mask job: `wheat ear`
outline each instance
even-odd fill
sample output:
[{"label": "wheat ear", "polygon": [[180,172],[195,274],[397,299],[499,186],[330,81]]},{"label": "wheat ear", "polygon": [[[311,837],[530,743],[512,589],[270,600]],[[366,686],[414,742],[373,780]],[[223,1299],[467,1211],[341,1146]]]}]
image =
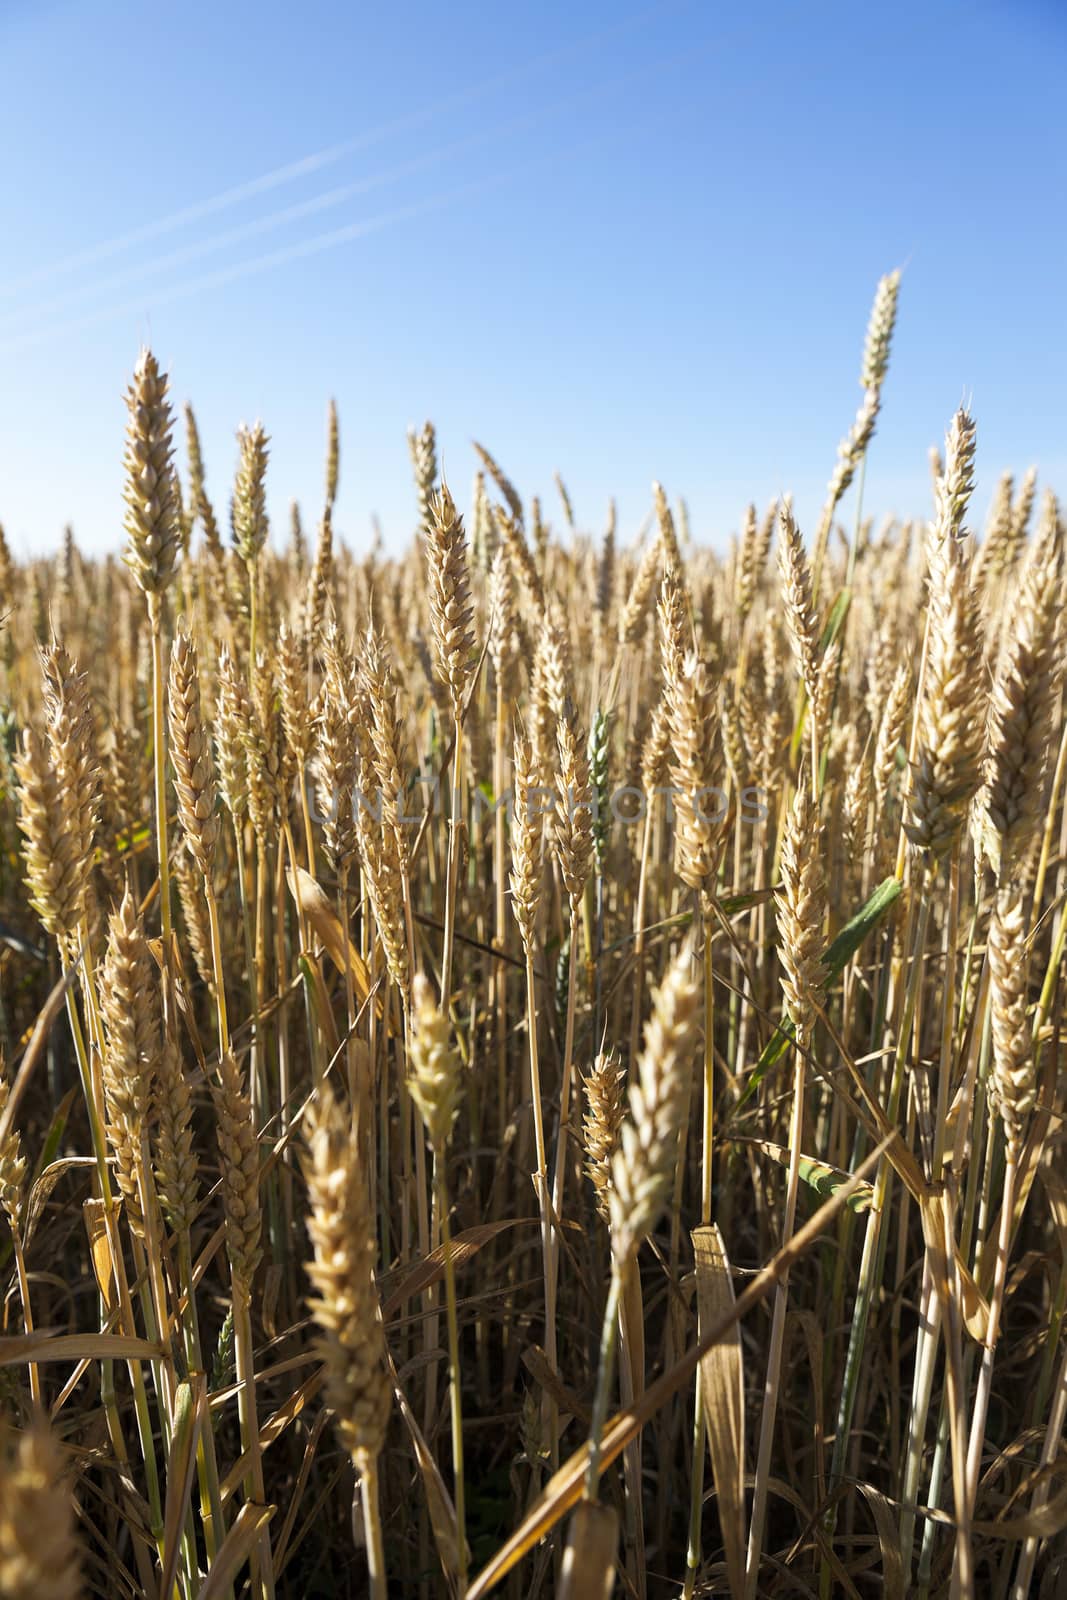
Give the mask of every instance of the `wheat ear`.
[{"label": "wheat ear", "polygon": [[78,1600],[83,1592],[72,1490],[64,1479],[64,1464],[59,1450],[43,1419],[38,1419],[28,1428],[14,1435],[0,1422],[0,1594],[7,1600]]},{"label": "wheat ear", "polygon": [[378,1460],[383,1448],[392,1401],[392,1389],[386,1365],[386,1346],[375,1279],[376,1246],[365,1170],[354,1129],[325,1080],[309,1108],[306,1166],[310,1209],[307,1226],[314,1254],[306,1269],[315,1291],[310,1310],[320,1330],[319,1351],[324,1366],[326,1402],[334,1413],[340,1437],[362,1479],[362,1497],[371,1590],[374,1600],[385,1600],[386,1583],[378,1500]]},{"label": "wheat ear", "polygon": [[585,1496],[589,1501],[597,1498],[602,1435],[613,1381],[619,1305],[626,1266],[656,1224],[672,1187],[679,1155],[679,1141],[691,1094],[693,1057],[699,1035],[700,989],[691,976],[693,946],[688,941],[678,952],[660,986],[652,994],[652,1012],[645,1029],[644,1043],[631,1077],[628,1112],[620,1127],[619,1143],[611,1161],[611,1187],[608,1195],[612,1256],[612,1272],[602,1326],[597,1384],[590,1430],[589,1458],[585,1479]]},{"label": "wheat ear", "polygon": [[586,1102],[583,1132],[586,1172],[594,1190],[597,1208],[605,1222],[610,1222],[610,1198],[612,1187],[612,1163],[617,1150],[624,1113],[623,1094],[624,1076],[620,1060],[612,1050],[599,1055],[583,1080]]}]

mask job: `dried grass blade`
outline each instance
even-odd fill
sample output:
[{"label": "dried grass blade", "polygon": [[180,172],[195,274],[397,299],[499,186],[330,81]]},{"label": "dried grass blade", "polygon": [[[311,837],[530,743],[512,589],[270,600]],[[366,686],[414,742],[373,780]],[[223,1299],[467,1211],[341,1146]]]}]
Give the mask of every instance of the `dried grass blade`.
[{"label": "dried grass blade", "polygon": [[905,1600],[906,1588],[904,1568],[900,1547],[897,1517],[888,1499],[871,1485],[858,1481],[857,1486],[866,1499],[874,1521],[882,1558],[882,1570],[881,1579],[886,1600]]},{"label": "dried grass blade", "polygon": [[342,976],[346,973],[346,949],[360,1005],[366,1000],[371,988],[370,977],[362,957],[351,940],[347,938],[338,916],[321,885],[303,868],[297,867],[295,873],[288,871],[286,876],[289,888],[296,903]]},{"label": "dried grass blade", "polygon": [[[747,1535],[744,1489],[745,1469],[743,1356],[739,1324],[733,1321],[724,1337],[707,1351],[700,1361],[700,1381],[706,1433],[717,1497],[730,1589],[735,1600],[743,1594]],[[736,1302],[729,1262],[718,1225],[693,1229],[699,1337],[732,1316]]]},{"label": "dried grass blade", "polygon": [[[445,1253],[443,1247],[437,1247],[434,1251],[410,1267],[383,1302],[382,1314],[387,1321],[401,1309],[409,1300],[440,1280],[444,1273]],[[504,1219],[496,1222],[476,1225],[457,1235],[451,1242],[452,1263],[457,1267],[462,1265],[476,1254],[484,1245],[504,1231],[525,1224],[536,1225],[538,1221],[536,1217]]]},{"label": "dried grass blade", "polygon": [[218,1552],[207,1577],[199,1592],[198,1600],[217,1600],[224,1594],[257,1542],[260,1533],[277,1509],[273,1505],[261,1506],[248,1501],[241,1509]]},{"label": "dried grass blade", "polygon": [[459,1571],[458,1550],[458,1527],[454,1505],[437,1465],[400,1385],[395,1368],[390,1358],[389,1366],[398,1406],[411,1438],[426,1497],[428,1511],[439,1556],[451,1588],[455,1588]]},{"label": "dried grass blade", "polygon": [[160,1600],[172,1595],[179,1557],[183,1527],[195,1470],[197,1445],[206,1413],[206,1380],[203,1374],[196,1374],[193,1378],[178,1385],[174,1398],[172,1433],[167,1465],[167,1484],[163,1539],[164,1557],[159,1590]]},{"label": "dried grass blade", "polygon": [[153,1360],[166,1354],[163,1346],[138,1337],[95,1334],[59,1334],[46,1329],[26,1335],[0,1337],[0,1367],[18,1365],[27,1361],[108,1360]]}]

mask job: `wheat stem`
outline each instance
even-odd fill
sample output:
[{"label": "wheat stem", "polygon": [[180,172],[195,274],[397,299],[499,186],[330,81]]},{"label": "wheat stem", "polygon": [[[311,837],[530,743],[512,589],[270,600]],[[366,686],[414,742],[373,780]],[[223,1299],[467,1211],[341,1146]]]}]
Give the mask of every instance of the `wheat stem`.
[{"label": "wheat stem", "polygon": [[153,767],[156,825],[157,856],[159,872],[161,926],[165,958],[169,962],[171,931],[171,905],[166,788],[166,743],[164,701],[164,676],[161,604],[159,594],[151,593],[147,598],[152,654],[152,715]]},{"label": "wheat stem", "polygon": [[585,1498],[594,1502],[598,1497],[603,1433],[613,1384],[620,1298],[622,1290],[622,1273],[617,1259],[613,1265],[602,1323],[599,1351],[597,1380],[590,1428],[588,1464],[585,1475]]},{"label": "wheat stem", "polygon": [[446,1314],[450,1376],[450,1401],[453,1480],[457,1533],[457,1589],[459,1600],[463,1600],[467,1588],[468,1556],[466,1535],[465,1483],[460,1352],[455,1271],[444,1164],[445,1153],[442,1147],[434,1151],[434,1182],[444,1263]]}]

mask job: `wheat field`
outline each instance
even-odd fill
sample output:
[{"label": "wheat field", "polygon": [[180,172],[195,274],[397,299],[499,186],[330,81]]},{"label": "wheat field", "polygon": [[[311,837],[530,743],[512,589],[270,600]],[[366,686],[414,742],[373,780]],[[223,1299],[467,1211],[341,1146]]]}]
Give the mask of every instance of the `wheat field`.
[{"label": "wheat field", "polygon": [[[879,283],[862,353],[859,410],[840,444],[817,526],[799,529],[790,497],[747,509],[727,547],[690,533],[685,504],[655,484],[641,530],[578,527],[562,480],[542,504],[476,444],[469,502],[440,477],[432,424],[411,435],[413,536],[402,553],[344,542],[333,519],[343,452],[330,406],[323,506],[269,529],[270,440],[262,424],[239,429],[232,490],[202,458],[194,413],[143,350],[127,392],[124,552],[86,560],[70,532],[55,557],[17,563],[0,532],[0,1040],[0,1597],[468,1596],[1051,1596],[1066,1592],[1067,1214],[1059,1061],[1067,890],[1063,520],[1049,488],[981,461],[975,418],[960,409],[931,458],[931,502],[910,521],[873,521],[863,503],[901,285],[896,272]],[[971,534],[976,473],[992,505],[980,537]]]}]

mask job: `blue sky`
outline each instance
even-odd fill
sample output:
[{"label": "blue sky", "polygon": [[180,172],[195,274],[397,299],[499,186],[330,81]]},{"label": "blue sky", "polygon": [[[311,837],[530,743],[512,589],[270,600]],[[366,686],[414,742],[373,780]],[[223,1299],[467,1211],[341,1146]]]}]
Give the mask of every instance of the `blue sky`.
[{"label": "blue sky", "polygon": [[450,483],[465,501],[473,471],[472,436],[489,446],[525,494],[538,492],[558,520],[551,474],[563,473],[581,525],[598,530],[614,493],[625,537],[643,520],[653,477],[688,501],[696,537],[721,543],[747,504],[790,488],[808,530],[855,407],[864,324],[879,274],[904,266],[898,338],[866,484],[869,510],[926,513],[929,451],[962,398],[973,402],[980,435],[979,516],[998,472],[1032,463],[1067,495],[1064,310],[1067,16],[1063,0],[857,4],[829,0],[491,5],[472,0],[394,5],[185,0],[181,6],[0,0],[0,520],[20,553],[52,549],[69,519],[85,549],[120,544],[123,392],[141,342],[149,342],[199,416],[211,493],[225,508],[239,422],[262,418],[273,438],[269,507],[279,528],[295,495],[312,523],[320,503],[325,402],[336,395],[342,423],[341,533],[360,548],[376,513],[397,548],[415,520],[404,430],[432,416]]}]

